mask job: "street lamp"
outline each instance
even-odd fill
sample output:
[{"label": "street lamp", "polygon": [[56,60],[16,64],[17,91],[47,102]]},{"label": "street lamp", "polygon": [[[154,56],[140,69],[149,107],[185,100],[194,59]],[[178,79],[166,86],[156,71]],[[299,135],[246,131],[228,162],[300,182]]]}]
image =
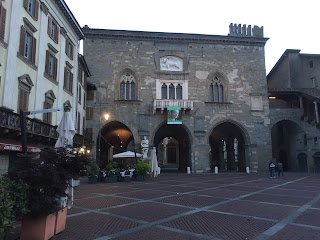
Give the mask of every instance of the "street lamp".
[{"label": "street lamp", "polygon": [[[99,124],[99,131],[98,146],[98,155],[99,165],[101,165],[101,120],[102,116],[101,111],[101,103],[100,105],[100,109]],[[109,119],[110,115],[107,113],[106,112],[103,116],[104,119],[107,120]]]}]

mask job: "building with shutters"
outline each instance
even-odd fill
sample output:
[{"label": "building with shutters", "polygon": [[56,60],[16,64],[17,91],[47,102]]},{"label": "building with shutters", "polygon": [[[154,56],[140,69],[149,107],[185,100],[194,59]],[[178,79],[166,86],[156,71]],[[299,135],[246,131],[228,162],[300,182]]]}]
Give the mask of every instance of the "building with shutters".
[{"label": "building with shutters", "polygon": [[[90,72],[82,55],[78,55],[79,49],[79,41],[84,38],[84,33],[66,4],[63,0],[46,0],[42,1],[36,0],[1,0],[0,5],[0,123],[0,173],[4,172],[14,160],[16,153],[21,150],[20,139],[20,129],[19,114],[20,110],[27,111],[62,107],[66,102],[72,105],[71,114],[78,134],[75,138],[75,142],[78,146],[84,144],[85,112],[85,105],[87,77],[90,76]],[[55,129],[62,116],[62,111],[44,114],[30,115],[28,121],[28,152],[38,151],[41,146],[53,146],[57,137]]]}]

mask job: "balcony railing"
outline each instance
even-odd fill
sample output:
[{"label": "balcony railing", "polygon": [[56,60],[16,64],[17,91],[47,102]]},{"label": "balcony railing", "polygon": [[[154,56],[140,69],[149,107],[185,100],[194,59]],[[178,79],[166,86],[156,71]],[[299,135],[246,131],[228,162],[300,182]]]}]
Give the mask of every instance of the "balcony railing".
[{"label": "balcony railing", "polygon": [[193,101],[189,100],[181,99],[155,99],[154,102],[153,113],[155,113],[157,109],[161,109],[161,111],[165,110],[169,106],[180,106],[181,108],[181,110],[193,110]]},{"label": "balcony railing", "polygon": [[[42,137],[47,138],[51,140],[57,140],[58,134],[56,130],[57,126],[50,125],[39,120],[30,118],[27,118],[27,125],[26,130],[28,135],[31,136]],[[20,121],[20,115],[15,113],[10,110],[5,109],[0,107],[0,128],[3,128],[13,132],[21,132]],[[74,137],[74,146],[81,146],[87,143],[87,142],[92,143],[92,135],[84,133],[85,136],[76,134]]]}]

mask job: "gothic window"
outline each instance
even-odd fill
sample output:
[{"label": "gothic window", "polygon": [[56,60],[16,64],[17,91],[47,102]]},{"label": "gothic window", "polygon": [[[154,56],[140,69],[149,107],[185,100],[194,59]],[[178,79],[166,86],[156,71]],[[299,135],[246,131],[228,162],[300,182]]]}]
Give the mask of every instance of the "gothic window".
[{"label": "gothic window", "polygon": [[167,85],[164,83],[161,88],[161,98],[163,99],[167,99]]},{"label": "gothic window", "polygon": [[173,84],[171,83],[169,87],[169,99],[175,99],[175,88]]},{"label": "gothic window", "polygon": [[120,88],[120,100],[135,100],[136,96],[135,91],[136,91],[135,86],[135,79],[132,74],[128,73],[126,73],[121,77]]},{"label": "gothic window", "polygon": [[215,102],[224,102],[224,88],[221,79],[215,76],[210,85],[210,101]]},{"label": "gothic window", "polygon": [[176,88],[176,99],[182,99],[182,87],[179,83]]}]

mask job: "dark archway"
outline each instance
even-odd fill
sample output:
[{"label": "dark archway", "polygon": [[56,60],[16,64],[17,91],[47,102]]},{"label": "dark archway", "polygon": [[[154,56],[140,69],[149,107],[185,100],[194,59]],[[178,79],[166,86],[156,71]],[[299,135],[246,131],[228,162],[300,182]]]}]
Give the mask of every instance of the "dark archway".
[{"label": "dark archway", "polygon": [[118,153],[123,152],[129,150],[134,151],[134,138],[132,133],[130,129],[124,124],[118,121],[112,121],[103,126],[101,130],[101,138],[97,137],[97,159],[99,159],[99,145],[100,147],[100,159],[99,164],[101,167],[105,167],[107,163],[111,161],[112,155]]},{"label": "dark archway", "polygon": [[157,146],[157,156],[159,165],[162,171],[170,170],[179,171],[186,171],[187,166],[191,166],[190,147],[191,147],[190,136],[187,130],[184,125],[170,125],[163,123],[157,130],[155,133],[153,143],[156,148]]},{"label": "dark archway", "polygon": [[304,133],[300,126],[296,123],[292,121],[288,120],[278,121],[271,129],[272,149],[272,156],[279,161],[283,163],[283,167],[285,171],[297,171],[302,172],[307,171],[306,158],[301,155],[297,158],[295,149],[301,147],[305,144],[304,137]]},{"label": "dark archway", "polygon": [[230,122],[223,122],[215,127],[212,131],[209,137],[210,151],[210,163],[212,171],[216,165],[219,169],[219,171],[227,171],[227,170],[244,172],[246,171],[245,148],[245,137],[243,131],[239,126],[234,123]]}]

